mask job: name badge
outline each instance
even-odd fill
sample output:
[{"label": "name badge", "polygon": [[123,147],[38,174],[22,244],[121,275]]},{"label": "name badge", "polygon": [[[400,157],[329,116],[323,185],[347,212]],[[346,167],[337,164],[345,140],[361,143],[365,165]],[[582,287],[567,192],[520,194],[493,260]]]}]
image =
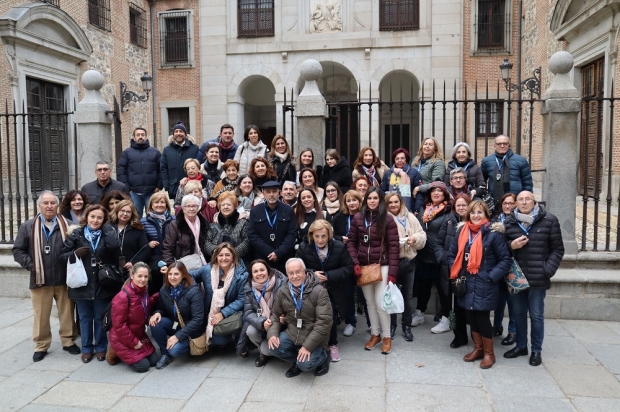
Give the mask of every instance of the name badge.
[{"label": "name badge", "polygon": [[257,312],[256,312],[258,316],[262,316],[262,309],[258,308],[260,309],[257,309]]},{"label": "name badge", "polygon": [[96,267],[97,265],[97,259],[93,257],[92,259],[91,257],[91,267]]},{"label": "name badge", "polygon": [[368,235],[364,235],[363,237],[363,241],[364,243],[368,243],[369,241],[369,237]]},{"label": "name badge", "polygon": [[297,319],[297,328],[300,329],[302,328],[302,319]]},{"label": "name badge", "polygon": [[271,241],[274,242],[275,240],[275,234],[271,233],[273,234],[269,234],[271,235],[269,236]]},{"label": "name badge", "polygon": [[469,255],[469,253],[465,253],[464,256],[464,260],[467,261],[468,261],[470,253]]},{"label": "name badge", "polygon": [[48,255],[51,253],[51,247],[49,246],[45,246],[44,248],[44,252],[47,256]]},{"label": "name badge", "polygon": [[175,331],[177,329],[179,324],[178,322],[174,322],[172,327]]},{"label": "name badge", "polygon": [[498,173],[496,176],[496,180],[498,181],[501,180],[502,175],[500,174],[502,173]]}]

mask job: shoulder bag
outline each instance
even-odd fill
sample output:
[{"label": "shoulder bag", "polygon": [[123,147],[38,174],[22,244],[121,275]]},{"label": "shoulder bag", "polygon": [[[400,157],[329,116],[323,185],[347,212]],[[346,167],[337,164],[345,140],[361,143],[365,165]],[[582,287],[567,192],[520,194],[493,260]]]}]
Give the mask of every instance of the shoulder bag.
[{"label": "shoulder bag", "polygon": [[[206,329],[200,336],[196,338],[191,338],[188,334],[190,353],[193,356],[200,356],[207,352],[208,350],[206,338]],[[185,326],[181,313],[177,305],[176,301],[174,301],[179,323],[183,329]]]},{"label": "shoulder bag", "polygon": [[116,265],[106,264],[99,263],[98,279],[100,284],[103,286],[116,286],[124,282],[124,277],[120,269]]},{"label": "shoulder bag", "polygon": [[188,271],[195,270],[200,268],[203,266],[202,262],[201,255],[200,255],[196,253],[185,256],[177,260],[183,263]]},{"label": "shoulder bag", "polygon": [[508,285],[508,290],[511,295],[515,295],[521,291],[528,289],[530,286],[528,281],[519,265],[517,261],[513,257],[511,267],[509,271],[505,276],[505,279]]},{"label": "shoulder bag", "polygon": [[213,330],[213,334],[225,336],[237,333],[242,327],[242,312],[235,312],[230,316],[225,318],[216,325],[215,325]]},{"label": "shoulder bag", "polygon": [[[357,278],[357,282],[358,286],[364,286],[380,282],[382,279],[381,268],[380,263],[368,264],[370,265],[361,266],[361,275]],[[381,259],[384,238],[382,237],[380,251],[379,255]]]}]

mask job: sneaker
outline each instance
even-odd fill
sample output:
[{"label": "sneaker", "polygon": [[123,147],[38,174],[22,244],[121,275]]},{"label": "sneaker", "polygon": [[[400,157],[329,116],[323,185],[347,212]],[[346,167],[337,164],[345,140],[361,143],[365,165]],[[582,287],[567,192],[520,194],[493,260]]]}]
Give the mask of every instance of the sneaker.
[{"label": "sneaker", "polygon": [[423,313],[419,310],[416,309],[416,310],[412,317],[411,326],[414,327],[415,327],[424,323],[424,313]]},{"label": "sneaker", "polygon": [[449,319],[444,316],[443,315],[439,323],[434,327],[431,330],[432,333],[437,334],[444,333],[450,331],[449,320]]},{"label": "sneaker", "polygon": [[350,324],[347,324],[344,330],[343,335],[347,337],[348,337],[352,336],[356,328],[356,327]]},{"label": "sneaker", "polygon": [[337,345],[331,345],[333,346],[329,346],[329,352],[331,360],[331,362],[337,362],[341,360],[338,347]]},{"label": "sneaker", "polygon": [[383,339],[381,351],[382,354],[389,354],[391,351],[392,341],[393,340],[387,337]]}]

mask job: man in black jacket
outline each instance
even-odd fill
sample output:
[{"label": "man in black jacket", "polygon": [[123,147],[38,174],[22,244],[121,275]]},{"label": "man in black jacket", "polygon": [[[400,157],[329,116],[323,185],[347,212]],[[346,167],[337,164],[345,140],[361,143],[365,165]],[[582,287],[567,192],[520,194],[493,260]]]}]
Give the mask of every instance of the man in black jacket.
[{"label": "man in black jacket", "polygon": [[72,222],[57,213],[58,207],[58,199],[55,194],[49,191],[43,191],[38,200],[38,204],[40,213],[34,218],[23,223],[19,228],[12,251],[15,261],[30,272],[30,287],[34,318],[33,336],[36,346],[33,358],[34,363],[40,361],[46,356],[52,341],[52,335],[50,325],[50,318],[53,301],[56,301],[59,323],[59,333],[63,349],[71,354],[80,354],[80,349],[74,342],[75,337],[74,333],[73,304],[69,298],[66,283],[66,263],[60,259],[60,253],[67,235],[67,228]]},{"label": "man in black jacket", "polygon": [[265,202],[256,206],[251,209],[248,224],[248,237],[253,248],[255,259],[266,259],[272,267],[284,272],[286,260],[293,257],[297,231],[297,224],[293,209],[279,200],[279,183],[275,181],[269,181],[261,186]]},{"label": "man in black jacket", "polygon": [[150,146],[146,129],[138,127],[134,130],[132,139],[130,143],[130,147],[123,151],[118,162],[117,169],[117,179],[126,185],[127,189],[130,193],[133,202],[141,219],[152,194],[163,188],[160,170],[160,163],[161,153],[155,148]]},{"label": "man in black jacket", "polygon": [[109,163],[105,161],[97,161],[95,171],[97,179],[94,181],[84,184],[81,190],[87,195],[90,201],[90,204],[99,204],[103,196],[107,193],[113,191],[120,191],[129,194],[125,184],[111,178],[112,169]]},{"label": "man in black jacket", "polygon": [[198,153],[199,148],[195,143],[193,137],[188,134],[185,125],[179,120],[172,128],[172,134],[168,140],[169,144],[163,150],[160,167],[163,186],[167,190],[169,198],[174,199],[177,193],[179,185],[179,181],[186,176],[184,168],[184,162],[188,159],[196,158]]},{"label": "man in black jacket", "polygon": [[536,202],[533,194],[528,191],[521,191],[517,197],[517,207],[510,216],[506,218],[505,223],[507,244],[526,277],[530,287],[513,296],[513,307],[516,324],[516,347],[504,354],[505,358],[514,358],[528,355],[527,342],[527,316],[528,310],[531,321],[531,347],[532,351],[529,363],[533,366],[541,365],[541,353],[544,334],[544,302],[546,290],[550,288],[550,279],[555,275],[564,254],[564,248],[559,221],[556,216],[548,212]]}]

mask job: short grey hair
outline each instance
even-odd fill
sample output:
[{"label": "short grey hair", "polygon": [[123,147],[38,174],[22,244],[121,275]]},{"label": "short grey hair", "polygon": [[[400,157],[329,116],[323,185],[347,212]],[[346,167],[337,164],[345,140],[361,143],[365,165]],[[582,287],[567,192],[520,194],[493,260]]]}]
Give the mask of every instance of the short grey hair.
[{"label": "short grey hair", "polygon": [[466,177],[467,177],[465,169],[461,167],[457,167],[451,171],[450,172],[450,179],[452,179],[454,175],[461,173],[462,174]]},{"label": "short grey hair", "polygon": [[200,207],[202,203],[200,199],[192,194],[188,194],[182,197],[181,206],[182,208],[186,206],[186,205],[189,201],[193,201],[196,202],[197,206]]},{"label": "short grey hair", "polygon": [[306,266],[303,260],[302,259],[297,257],[293,257],[288,259],[285,264],[285,269],[287,269],[290,262],[291,263],[296,262],[300,262],[302,266],[304,271],[307,271]]},{"label": "short grey hair", "polygon": [[58,205],[60,205],[59,199],[57,195],[53,192],[49,190],[45,190],[41,192],[38,198],[37,205],[40,206],[42,201],[42,197],[47,194],[53,195],[55,198],[57,206]]},{"label": "short grey hair", "polygon": [[292,185],[296,190],[297,188],[296,183],[292,181],[285,181],[282,186],[282,189],[284,189],[284,186],[288,185]]},{"label": "short grey hair", "polygon": [[105,165],[109,167],[111,170],[111,166],[109,162],[105,161],[100,161],[96,162],[96,169],[97,167],[97,166],[101,165]]}]

